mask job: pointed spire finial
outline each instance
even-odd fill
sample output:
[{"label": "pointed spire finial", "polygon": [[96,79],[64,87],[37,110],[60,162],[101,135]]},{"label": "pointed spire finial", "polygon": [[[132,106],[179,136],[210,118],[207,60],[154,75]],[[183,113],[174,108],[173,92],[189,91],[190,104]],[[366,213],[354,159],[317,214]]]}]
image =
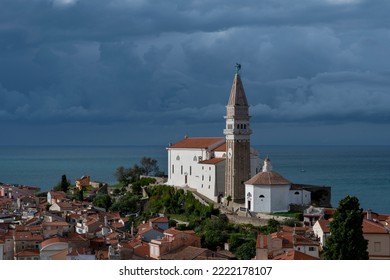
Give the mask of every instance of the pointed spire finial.
[{"label": "pointed spire finial", "polygon": [[235,68],[235,74],[238,75],[241,69],[241,65],[242,64],[236,63]]}]

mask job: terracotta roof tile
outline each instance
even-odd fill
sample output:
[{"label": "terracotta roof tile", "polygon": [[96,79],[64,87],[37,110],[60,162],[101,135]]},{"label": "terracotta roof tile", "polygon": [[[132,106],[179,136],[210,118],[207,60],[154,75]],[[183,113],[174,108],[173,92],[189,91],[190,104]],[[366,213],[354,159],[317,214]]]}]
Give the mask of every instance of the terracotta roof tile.
[{"label": "terracotta roof tile", "polygon": [[163,256],[162,255],[162,259],[179,260],[192,260],[196,258],[200,255],[208,251],[208,249],[206,248],[202,248],[190,246],[188,246],[184,248],[181,248],[177,251],[170,254],[167,254]]},{"label": "terracotta roof tile", "polygon": [[205,149],[210,147],[219,143],[222,143],[226,140],[223,138],[213,138],[209,137],[211,138],[186,138],[168,147],[169,148],[192,148]]},{"label": "terracotta roof tile", "polygon": [[164,216],[165,217],[158,217],[150,219],[149,218],[149,222],[156,223],[168,223],[168,218]]},{"label": "terracotta roof tile", "polygon": [[363,219],[363,234],[387,234],[390,232],[386,229],[385,229],[384,225],[380,223],[376,223],[376,222],[365,219]]},{"label": "terracotta roof tile", "polygon": [[223,144],[215,148],[213,151],[220,152],[226,152],[226,143]]},{"label": "terracotta roof tile", "polygon": [[330,221],[328,220],[318,220],[317,223],[318,221],[319,225],[324,233],[330,233]]},{"label": "terracotta roof tile", "polygon": [[210,164],[212,165],[217,164],[226,160],[225,158],[212,158],[212,159],[201,161],[200,160],[199,164]]},{"label": "terracotta roof tile", "polygon": [[254,185],[287,185],[292,183],[286,179],[276,172],[272,171],[268,171],[270,172],[260,172],[247,181],[246,180],[245,184]]},{"label": "terracotta roof tile", "polygon": [[273,260],[318,260],[318,258],[316,258],[307,254],[298,251],[292,250],[285,253],[278,255],[273,258]]},{"label": "terracotta roof tile", "polygon": [[41,243],[41,247],[42,249],[52,244],[58,243],[62,242],[60,243],[68,243],[68,240],[70,239],[58,237],[53,237],[55,238],[51,238],[46,240],[42,242]]},{"label": "terracotta roof tile", "polygon": [[40,254],[39,250],[24,250],[22,251],[21,251],[15,254],[15,256],[20,257],[35,257],[40,255]]}]

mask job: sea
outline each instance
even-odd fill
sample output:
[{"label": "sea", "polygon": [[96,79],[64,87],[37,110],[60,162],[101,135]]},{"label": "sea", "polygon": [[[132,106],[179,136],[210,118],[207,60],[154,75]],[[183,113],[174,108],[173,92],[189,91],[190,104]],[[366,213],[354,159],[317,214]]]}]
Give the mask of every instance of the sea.
[{"label": "sea", "polygon": [[[376,212],[390,215],[390,146],[283,146],[265,145],[255,147],[260,153],[261,158],[269,157],[274,170],[290,181],[294,183],[328,186],[332,187],[332,206],[337,207],[339,200],[348,195],[352,195],[358,197],[362,209],[371,209]],[[84,175],[90,175],[92,180],[111,184],[116,182],[115,175],[116,169],[121,166],[130,167],[138,163],[143,156],[156,158],[161,171],[167,172],[167,152],[165,146],[0,146],[0,182],[4,183],[28,185],[40,187],[43,192],[51,189],[60,181],[63,174],[72,182]]]}]

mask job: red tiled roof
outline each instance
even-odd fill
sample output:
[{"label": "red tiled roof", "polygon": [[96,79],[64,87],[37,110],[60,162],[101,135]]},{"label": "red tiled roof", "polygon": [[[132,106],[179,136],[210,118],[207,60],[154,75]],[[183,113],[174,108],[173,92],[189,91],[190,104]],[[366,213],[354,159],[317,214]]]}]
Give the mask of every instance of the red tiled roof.
[{"label": "red tiled roof", "polygon": [[166,223],[168,222],[168,218],[164,216],[165,217],[158,217],[150,219],[149,218],[149,222],[156,223]]},{"label": "red tiled roof", "polygon": [[374,221],[366,220],[368,219],[363,219],[363,234],[388,234],[389,232],[389,231],[385,229],[383,224],[379,223],[375,223]]},{"label": "red tiled roof", "polygon": [[68,243],[68,239],[67,238],[55,237],[53,238],[51,238],[46,240],[42,242],[41,243],[41,247],[42,249],[52,244],[57,243]]},{"label": "red tiled roof", "polygon": [[60,221],[57,221],[53,222],[43,222],[43,224],[42,224],[44,227],[49,226],[61,226],[66,227],[64,226],[69,226],[69,223]]},{"label": "red tiled roof", "polygon": [[297,251],[293,250],[285,253],[283,253],[274,257],[273,260],[318,260],[318,258],[316,258],[307,254]]},{"label": "red tiled roof", "polygon": [[223,144],[215,148],[213,151],[220,152],[226,152],[226,143]]},{"label": "red tiled roof", "polygon": [[209,250],[206,248],[202,248],[190,246],[187,246],[183,248],[179,248],[181,249],[170,254],[167,254],[162,257],[162,259],[179,260],[192,260],[196,258],[200,255],[203,254]]},{"label": "red tiled roof", "polygon": [[15,256],[20,257],[33,257],[38,256],[40,255],[39,250],[24,250],[22,251],[21,251],[15,254]]},{"label": "red tiled roof", "polygon": [[254,185],[287,185],[292,183],[286,179],[276,172],[272,171],[268,172],[260,172],[247,181],[246,180],[245,184]]},{"label": "red tiled roof", "polygon": [[17,241],[42,241],[43,239],[43,237],[39,234],[32,234],[31,232],[25,231],[27,232],[15,232],[14,235],[14,240]]},{"label": "red tiled roof", "polygon": [[134,254],[140,257],[144,258],[149,256],[149,245],[146,243],[141,243],[141,245],[137,246],[134,247]]},{"label": "red tiled roof", "polygon": [[205,160],[198,163],[201,164],[213,164],[211,165],[217,164],[226,160],[225,158],[211,158],[213,159]]},{"label": "red tiled roof", "polygon": [[330,233],[330,221],[328,220],[319,220],[316,222],[318,222],[321,228],[324,233]]},{"label": "red tiled roof", "polygon": [[58,199],[60,199],[66,197],[66,193],[62,191],[51,191],[50,194],[51,194],[51,198]]},{"label": "red tiled roof", "polygon": [[208,138],[186,138],[168,147],[169,148],[193,148],[204,149],[208,148],[213,145],[215,145],[219,143],[224,143],[222,142],[226,140],[225,139],[220,137],[216,138],[210,138],[212,137]]}]

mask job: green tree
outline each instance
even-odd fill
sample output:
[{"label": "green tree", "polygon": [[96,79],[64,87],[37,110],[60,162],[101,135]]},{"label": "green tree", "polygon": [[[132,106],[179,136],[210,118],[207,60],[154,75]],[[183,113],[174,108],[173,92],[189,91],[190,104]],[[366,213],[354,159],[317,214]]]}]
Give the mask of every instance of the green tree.
[{"label": "green tree", "polygon": [[154,175],[159,172],[159,168],[157,162],[158,161],[154,159],[149,157],[143,157],[140,161],[140,166],[142,170],[143,175],[147,175],[146,176],[150,175]]},{"label": "green tree", "polygon": [[61,180],[61,190],[66,193],[70,184],[67,179],[66,175],[64,175],[66,174],[62,175]]},{"label": "green tree", "polygon": [[252,239],[245,242],[245,243],[238,247],[235,254],[238,259],[243,260],[249,260],[256,256],[256,241]]},{"label": "green tree", "polygon": [[94,198],[93,202],[93,206],[94,205],[98,207],[101,207],[106,209],[106,211],[111,207],[112,203],[111,197],[109,195],[105,194],[106,195],[98,195]]},{"label": "green tree", "polygon": [[68,181],[66,176],[65,174],[61,176],[61,181],[59,182],[58,183],[54,188],[55,191],[62,191],[66,193],[68,190],[68,189],[71,185],[71,184],[69,180]]},{"label": "green tree", "polygon": [[135,196],[130,193],[127,194],[121,197],[111,206],[111,210],[113,211],[120,212],[120,214],[124,215],[139,212],[141,208],[141,201],[139,196]]},{"label": "green tree", "polygon": [[339,202],[339,205],[333,216],[333,220],[330,224],[330,228],[331,234],[326,241],[324,253],[325,258],[331,260],[361,260],[368,259],[368,253],[367,251],[368,241],[364,239],[362,228],[363,217],[361,207],[360,209],[359,200],[353,196],[347,196]]},{"label": "green tree", "polygon": [[130,183],[128,179],[129,175],[128,176],[128,171],[125,167],[121,166],[116,169],[115,176],[118,182],[122,183],[122,184],[127,186]]}]

